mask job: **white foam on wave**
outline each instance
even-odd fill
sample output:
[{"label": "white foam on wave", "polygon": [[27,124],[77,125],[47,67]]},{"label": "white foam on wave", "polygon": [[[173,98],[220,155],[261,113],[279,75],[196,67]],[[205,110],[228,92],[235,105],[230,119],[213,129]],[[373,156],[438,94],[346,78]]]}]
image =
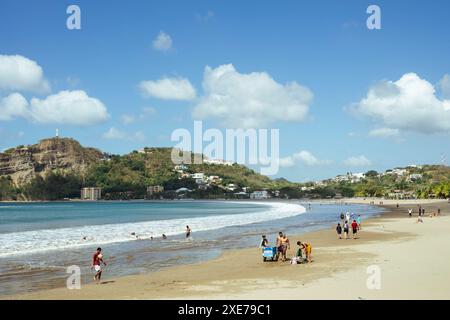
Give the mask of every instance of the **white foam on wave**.
[{"label": "white foam on wave", "polygon": [[[142,222],[85,226],[80,227],[39,230],[12,233],[0,234],[0,257],[19,255],[87,246],[124,242],[136,240],[130,233],[135,233],[141,237],[160,237],[163,233],[169,236],[182,234],[187,224],[194,231],[207,231],[229,227],[287,218],[304,213],[306,209],[300,204],[276,202],[246,202],[250,204],[266,205],[270,207],[262,211],[247,213],[188,218],[182,219],[159,220]],[[87,240],[82,239],[87,235]]]}]

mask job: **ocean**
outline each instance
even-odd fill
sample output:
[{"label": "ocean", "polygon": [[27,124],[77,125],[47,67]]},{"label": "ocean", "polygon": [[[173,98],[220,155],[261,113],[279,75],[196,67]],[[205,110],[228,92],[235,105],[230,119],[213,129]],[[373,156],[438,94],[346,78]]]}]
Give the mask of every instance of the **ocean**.
[{"label": "ocean", "polygon": [[[299,234],[329,227],[338,221],[341,212],[360,213],[363,219],[380,213],[381,209],[374,206],[315,203],[304,205],[298,201],[284,202],[276,201],[109,201],[105,202],[50,202],[28,203],[0,203],[0,295],[4,295],[65,286],[67,277],[67,267],[74,265],[81,267],[82,283],[92,282],[91,257],[98,245],[102,247],[105,260],[108,264],[104,274],[105,278],[150,272],[174,265],[193,263],[215,258],[225,250],[247,247],[258,247],[261,234],[266,234],[273,243],[279,230],[291,234]],[[184,233],[187,224],[192,230],[192,236],[186,240]],[[166,241],[161,238],[162,234],[167,236]]]}]

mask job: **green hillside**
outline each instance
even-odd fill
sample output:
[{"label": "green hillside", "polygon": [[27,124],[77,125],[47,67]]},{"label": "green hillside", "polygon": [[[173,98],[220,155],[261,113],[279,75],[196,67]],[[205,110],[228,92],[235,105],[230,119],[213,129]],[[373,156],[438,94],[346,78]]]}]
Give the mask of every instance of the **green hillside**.
[{"label": "green hillside", "polygon": [[[273,197],[288,198],[331,198],[354,197],[417,198],[450,198],[450,166],[429,165],[398,168],[381,173],[370,171],[359,175],[357,179],[350,173],[316,183],[293,183],[283,178],[271,179],[256,172],[242,165],[196,164],[186,164],[181,170],[174,165],[171,159],[172,148],[147,148],[124,155],[109,155],[95,149],[82,147],[76,140],[54,138],[43,140],[34,146],[21,146],[0,154],[0,200],[58,200],[68,198],[79,198],[81,187],[101,187],[103,199],[140,199],[149,197],[147,186],[163,186],[165,192],[150,196],[153,198],[173,198],[181,196],[174,191],[187,187],[189,194],[182,195],[191,198],[221,198],[248,197],[250,192],[257,190],[268,190]],[[204,174],[203,181],[194,179],[196,173]]]},{"label": "green hillside", "polygon": [[[191,197],[206,198],[217,198],[232,197],[234,192],[246,186],[248,190],[267,189],[274,189],[285,186],[292,186],[296,185],[284,180],[275,181],[252,170],[242,165],[187,164],[185,172],[188,175],[201,172],[206,176],[220,176],[221,183],[209,185],[201,191],[193,178],[183,178],[181,174],[175,171],[175,166],[172,162],[171,157],[172,148],[146,148],[139,152],[135,151],[125,155],[105,155],[90,163],[83,171],[68,168],[67,163],[64,168],[54,167],[47,170],[45,174],[34,173],[35,177],[31,179],[26,183],[19,185],[13,183],[10,173],[0,176],[0,200],[55,200],[67,198],[79,198],[81,187],[101,187],[104,199],[141,199],[147,197],[147,186],[162,185],[167,192],[158,196],[174,197],[174,191],[184,186],[192,191]],[[236,190],[228,190],[224,188],[229,184],[236,184]],[[82,148],[77,151],[83,153],[86,148]],[[65,150],[59,150],[58,155],[63,154]],[[13,148],[9,153],[15,152]]]}]

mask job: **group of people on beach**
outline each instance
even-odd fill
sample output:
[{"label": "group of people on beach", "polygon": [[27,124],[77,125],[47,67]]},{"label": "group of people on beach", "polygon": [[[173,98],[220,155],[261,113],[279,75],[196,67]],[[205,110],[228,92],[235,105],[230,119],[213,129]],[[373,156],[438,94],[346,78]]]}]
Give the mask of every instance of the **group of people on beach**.
[{"label": "group of people on beach", "polygon": [[[425,208],[423,208],[419,203],[418,206],[418,217],[416,222],[419,223],[423,223],[423,221],[422,217],[426,216],[425,215]],[[435,211],[431,212],[429,216],[430,218],[440,216],[441,214],[441,209],[439,208]],[[413,211],[410,207],[408,210],[408,213],[409,217],[412,217]]]},{"label": "group of people on beach", "polygon": [[[312,262],[312,258],[311,255],[312,251],[312,247],[310,243],[303,242],[297,241],[298,248],[295,255],[291,258],[291,263],[295,264],[307,262]],[[284,262],[288,260],[287,257],[288,250],[290,250],[290,241],[286,234],[280,231],[278,234],[276,241],[277,257],[276,261],[281,257],[281,261]],[[260,246],[261,249],[264,250],[264,248],[270,247],[269,242],[266,235],[262,235],[262,238]],[[302,257],[305,256],[305,258]]]},{"label": "group of people on beach", "polygon": [[356,215],[348,212],[346,214],[342,213],[341,214],[340,216],[341,222],[338,223],[336,227],[336,232],[340,240],[341,238],[342,240],[342,233],[344,233],[344,235],[345,239],[349,239],[349,232],[351,227],[352,233],[352,237],[353,239],[357,239],[357,234],[360,229],[361,231],[361,218],[360,214]]}]

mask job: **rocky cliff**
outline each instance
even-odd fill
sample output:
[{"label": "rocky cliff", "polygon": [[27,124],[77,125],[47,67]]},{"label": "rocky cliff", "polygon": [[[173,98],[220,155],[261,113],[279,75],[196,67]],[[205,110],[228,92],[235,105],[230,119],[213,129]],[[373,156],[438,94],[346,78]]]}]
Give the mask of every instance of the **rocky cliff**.
[{"label": "rocky cliff", "polygon": [[38,175],[44,176],[51,171],[72,172],[79,174],[83,174],[89,166],[93,163],[101,160],[104,156],[102,152],[93,148],[84,148],[80,143],[73,139],[65,138],[53,138],[41,140],[38,144],[27,146],[22,146],[10,149],[0,154],[0,177],[10,176],[15,186],[20,186],[29,182]]}]

